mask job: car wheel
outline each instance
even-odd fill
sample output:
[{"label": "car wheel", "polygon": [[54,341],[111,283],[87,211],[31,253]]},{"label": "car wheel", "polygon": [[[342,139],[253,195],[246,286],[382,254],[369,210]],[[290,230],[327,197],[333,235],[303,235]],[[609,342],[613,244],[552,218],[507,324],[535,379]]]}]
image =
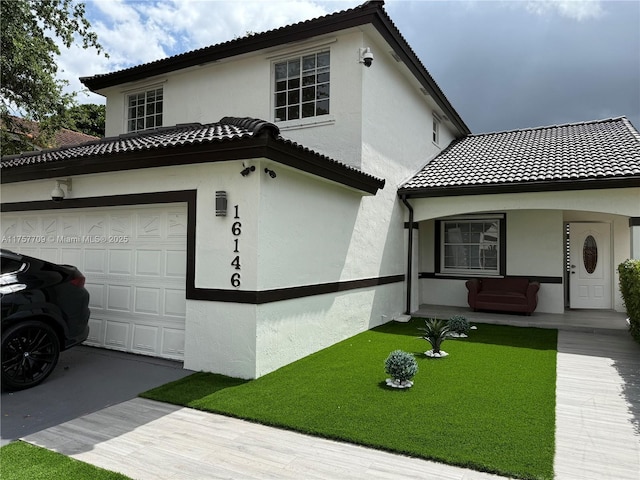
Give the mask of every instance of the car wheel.
[{"label": "car wheel", "polygon": [[59,356],[60,349],[59,340],[53,329],[45,323],[35,320],[30,320],[9,326],[2,334],[1,353],[1,376],[2,386],[11,390],[19,390],[33,387],[46,379],[56,366]]}]

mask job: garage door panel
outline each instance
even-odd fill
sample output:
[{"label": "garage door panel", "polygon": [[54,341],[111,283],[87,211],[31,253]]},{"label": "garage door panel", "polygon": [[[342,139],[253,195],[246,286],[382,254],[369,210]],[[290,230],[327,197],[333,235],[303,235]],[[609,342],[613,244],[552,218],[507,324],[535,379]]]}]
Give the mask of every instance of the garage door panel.
[{"label": "garage door panel", "polygon": [[30,218],[28,219],[23,219],[21,227],[22,235],[29,236],[33,236],[39,234],[40,230],[39,226],[40,222],[38,218]]},{"label": "garage door panel", "polygon": [[132,233],[131,224],[131,215],[112,215],[110,223],[110,234],[116,236],[124,236],[131,237]]},{"label": "garage door panel", "polygon": [[114,348],[122,350],[131,350],[128,348],[129,341],[128,341],[131,324],[127,322],[110,320],[106,320],[105,339],[105,345]]},{"label": "garage door panel", "polygon": [[133,253],[131,250],[117,249],[113,249],[109,251],[108,274],[131,275],[132,273],[132,263]]},{"label": "garage door panel", "polygon": [[3,237],[12,237],[18,235],[18,223],[19,219],[17,217],[13,217],[4,215],[2,215],[2,233]]},{"label": "garage door panel", "polygon": [[107,222],[106,215],[89,215],[84,217],[83,227],[83,234],[87,236],[106,236],[106,226]]},{"label": "garage door panel", "polygon": [[77,249],[66,248],[62,248],[60,251],[60,262],[64,264],[73,265],[77,267],[84,273],[86,270],[84,266],[83,256],[81,251]]},{"label": "garage door panel", "polygon": [[137,229],[136,234],[138,239],[158,239],[162,237],[161,219],[159,215],[155,214],[137,214]]},{"label": "garage door panel", "polygon": [[186,314],[186,302],[183,301],[184,297],[184,291],[182,290],[165,289],[164,308],[164,314],[166,315],[178,317],[184,317]]},{"label": "garage door panel", "polygon": [[85,283],[85,287],[89,293],[90,297],[89,306],[93,314],[97,309],[101,310],[105,309],[105,300],[106,296],[105,294],[106,286],[102,284]]},{"label": "garage door panel", "polygon": [[168,250],[166,253],[166,259],[165,264],[166,266],[165,275],[170,277],[185,278],[186,276],[186,251],[180,251]]},{"label": "garage door panel", "polygon": [[177,359],[184,357],[184,351],[185,337],[184,330],[167,328],[163,328],[162,333],[163,336],[162,341],[162,356],[165,357]]},{"label": "garage door panel", "polygon": [[141,353],[151,355],[158,351],[159,345],[159,327],[151,325],[144,325],[136,324],[134,326],[133,343],[132,350],[137,353]]},{"label": "garage door panel", "polygon": [[143,275],[157,277],[162,275],[162,256],[163,258],[162,250],[153,250],[145,249],[136,251],[136,267],[135,271],[137,275]]},{"label": "garage door panel", "polygon": [[161,315],[161,309],[162,301],[161,297],[162,292],[160,288],[144,287],[136,287],[135,292],[134,311],[137,313],[143,313],[157,315]]},{"label": "garage door panel", "polygon": [[[159,205],[78,209],[32,212],[3,216],[2,232],[5,237],[28,236],[46,236],[45,244],[4,243],[3,247],[28,255],[53,261],[77,266],[86,276],[86,287],[90,294],[90,332],[87,343],[92,345],[181,360],[184,354],[184,328],[186,309],[185,290],[187,213],[185,205]],[[108,241],[109,236],[121,238],[117,243]]]},{"label": "garage door panel", "polygon": [[106,249],[91,249],[87,248],[84,252],[84,268],[83,272],[85,275],[91,273],[103,275],[106,273]]},{"label": "garage door panel", "polygon": [[107,310],[122,312],[131,312],[131,287],[127,285],[107,285]]},{"label": "garage door panel", "polygon": [[187,217],[186,213],[180,212],[182,213],[170,212],[168,215],[168,220],[167,222],[168,230],[167,234],[168,238],[176,237],[180,238],[186,236],[187,230]]},{"label": "garage door panel", "polygon": [[90,318],[89,323],[89,335],[85,343],[90,345],[99,346],[104,345],[104,336],[103,321],[99,319]]}]

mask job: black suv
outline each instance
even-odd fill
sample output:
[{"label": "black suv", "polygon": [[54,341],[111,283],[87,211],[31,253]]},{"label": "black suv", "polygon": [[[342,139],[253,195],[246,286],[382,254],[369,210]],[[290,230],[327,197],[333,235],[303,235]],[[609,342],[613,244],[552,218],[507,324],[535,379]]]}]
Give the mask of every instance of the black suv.
[{"label": "black suv", "polygon": [[84,341],[89,333],[88,320],[90,315],[88,291],[84,288],[85,278],[75,266],[59,265],[6,250],[0,250],[1,271],[0,277],[1,329],[1,379],[2,387],[9,390],[19,390],[35,386],[44,380],[55,368],[60,352]]}]

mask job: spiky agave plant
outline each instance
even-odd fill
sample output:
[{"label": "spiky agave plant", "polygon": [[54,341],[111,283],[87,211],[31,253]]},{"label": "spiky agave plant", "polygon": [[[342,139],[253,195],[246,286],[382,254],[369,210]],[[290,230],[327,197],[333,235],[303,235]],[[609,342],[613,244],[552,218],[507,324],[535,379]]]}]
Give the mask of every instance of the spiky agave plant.
[{"label": "spiky agave plant", "polygon": [[425,333],[420,337],[422,338],[430,343],[434,354],[440,354],[440,347],[442,343],[448,336],[450,329],[447,320],[432,318],[425,320],[425,327],[418,329]]}]

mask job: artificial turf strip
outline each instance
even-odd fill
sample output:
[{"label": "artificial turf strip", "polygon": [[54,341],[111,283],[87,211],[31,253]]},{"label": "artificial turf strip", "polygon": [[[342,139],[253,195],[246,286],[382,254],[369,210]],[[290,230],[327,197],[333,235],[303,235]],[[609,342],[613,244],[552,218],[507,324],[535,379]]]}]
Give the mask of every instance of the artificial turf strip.
[{"label": "artificial turf strip", "polygon": [[99,468],[52,451],[20,441],[15,441],[0,448],[0,477],[4,480],[49,480],[54,479],[93,480],[132,480],[124,475]]},{"label": "artificial turf strip", "polygon": [[[423,319],[413,319],[407,324],[392,322],[363,333],[295,362],[261,378],[247,382],[239,380],[229,388],[221,387],[220,381],[231,382],[226,376],[199,373],[144,393],[144,397],[238,417],[285,428],[489,472],[529,479],[552,479],[553,475],[557,331],[482,324],[465,339],[452,339],[444,342],[442,347],[450,356],[439,359],[428,359],[423,352],[431,348],[426,341],[416,338]],[[384,359],[396,348],[416,354],[419,367],[414,387],[404,390],[391,389],[385,385]]]}]

